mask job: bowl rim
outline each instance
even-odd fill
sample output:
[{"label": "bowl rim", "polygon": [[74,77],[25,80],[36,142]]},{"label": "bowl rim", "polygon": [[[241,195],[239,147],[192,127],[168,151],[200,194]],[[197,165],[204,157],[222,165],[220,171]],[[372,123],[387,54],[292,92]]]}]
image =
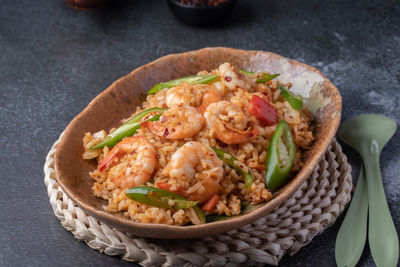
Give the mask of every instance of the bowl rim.
[{"label": "bowl rim", "polygon": [[176,5],[177,7],[185,9],[198,10],[212,10],[222,8],[230,5],[236,1],[237,0],[227,0],[227,1],[214,6],[215,5],[209,6],[205,6],[187,5],[179,3],[177,0],[166,0],[172,4]]},{"label": "bowl rim", "polygon": [[[184,239],[204,236],[204,233],[215,228],[224,228],[224,232],[234,229],[252,222],[266,215],[292,196],[310,175],[328,148],[337,131],[341,117],[342,99],[338,89],[318,70],[306,64],[284,57],[272,52],[256,50],[249,50],[221,47],[208,47],[197,50],[194,50],[181,53],[173,53],[159,58],[137,68],[131,72],[115,81],[106,89],[96,96],[67,126],[56,151],[54,164],[58,183],[66,194],[80,207],[90,214],[107,223],[113,224],[117,223],[127,229],[143,230],[147,234],[156,228],[161,231],[170,232],[169,237],[157,236],[157,238],[165,238]],[[329,130],[322,144],[322,148],[312,155],[307,165],[303,166],[295,176],[278,191],[274,193],[274,197],[262,206],[248,213],[226,220],[219,221],[198,225],[186,225],[182,226],[150,223],[140,223],[121,216],[117,216],[118,213],[112,213],[95,207],[81,200],[79,196],[75,193],[73,189],[66,186],[61,179],[62,172],[59,165],[61,148],[66,145],[67,136],[72,135],[72,131],[74,127],[86,113],[90,112],[90,108],[99,99],[111,92],[116,85],[135,76],[141,69],[150,69],[155,66],[160,62],[182,55],[196,53],[209,50],[222,50],[234,52],[244,52],[269,54],[276,57],[286,59],[292,64],[294,63],[315,72],[321,76],[330,88],[336,90],[337,94],[337,103],[340,110],[331,120],[332,125]],[[213,231],[209,231],[211,234],[222,231]],[[146,234],[145,237],[153,237]],[[173,237],[170,233],[174,233]]]}]

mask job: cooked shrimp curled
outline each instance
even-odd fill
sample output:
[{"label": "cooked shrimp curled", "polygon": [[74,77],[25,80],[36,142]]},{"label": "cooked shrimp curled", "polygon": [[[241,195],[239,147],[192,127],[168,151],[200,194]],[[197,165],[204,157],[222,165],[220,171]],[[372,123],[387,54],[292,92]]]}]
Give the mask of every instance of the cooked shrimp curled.
[{"label": "cooked shrimp curled", "polygon": [[[107,168],[112,167],[108,172],[108,176],[115,185],[120,188],[127,188],[142,185],[149,181],[156,165],[156,151],[153,145],[143,136],[134,136],[132,137],[128,137],[116,144],[106,156],[105,158],[98,163],[98,170],[103,171]],[[119,161],[127,154],[133,154],[136,156],[134,160],[122,162]]]},{"label": "cooked shrimp curled", "polygon": [[169,178],[166,183],[164,182],[157,183],[156,186],[182,195],[193,201],[198,201],[202,203],[206,201],[221,190],[220,182],[223,176],[223,171],[222,162],[213,150],[199,142],[191,141],[186,143],[181,147],[172,155],[169,168]]},{"label": "cooked shrimp curled", "polygon": [[257,130],[255,129],[251,130],[249,126],[246,130],[248,120],[246,116],[241,109],[237,106],[227,101],[218,101],[220,102],[213,103],[209,105],[204,114],[208,127],[212,130],[216,138],[225,143],[229,145],[236,144],[244,143],[257,136]]},{"label": "cooked shrimp curled", "polygon": [[196,108],[186,105],[180,104],[169,109],[162,114],[159,121],[153,121],[155,122],[148,121],[141,123],[141,127],[149,129],[153,133],[164,138],[176,140],[177,139],[183,139],[187,137],[191,137],[197,134],[202,128],[204,124],[204,117],[200,114]]}]

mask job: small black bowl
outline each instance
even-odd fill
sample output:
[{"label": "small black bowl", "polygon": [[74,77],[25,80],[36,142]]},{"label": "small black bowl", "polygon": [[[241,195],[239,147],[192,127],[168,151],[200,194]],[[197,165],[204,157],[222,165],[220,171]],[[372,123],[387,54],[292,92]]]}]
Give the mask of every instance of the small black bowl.
[{"label": "small black bowl", "polygon": [[175,0],[167,0],[169,8],[174,15],[180,20],[186,24],[194,26],[205,26],[215,24],[222,21],[224,19],[232,12],[236,3],[236,0],[229,0],[218,5],[214,6],[200,6],[188,5],[182,4]]}]

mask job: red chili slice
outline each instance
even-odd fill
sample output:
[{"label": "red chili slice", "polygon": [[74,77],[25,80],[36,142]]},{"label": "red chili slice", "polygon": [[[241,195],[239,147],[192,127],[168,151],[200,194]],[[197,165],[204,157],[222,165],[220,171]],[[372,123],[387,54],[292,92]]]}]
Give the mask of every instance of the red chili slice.
[{"label": "red chili slice", "polygon": [[256,95],[253,95],[248,109],[249,113],[255,116],[258,120],[267,125],[273,125],[277,123],[277,113],[274,107],[269,103],[260,97]]}]

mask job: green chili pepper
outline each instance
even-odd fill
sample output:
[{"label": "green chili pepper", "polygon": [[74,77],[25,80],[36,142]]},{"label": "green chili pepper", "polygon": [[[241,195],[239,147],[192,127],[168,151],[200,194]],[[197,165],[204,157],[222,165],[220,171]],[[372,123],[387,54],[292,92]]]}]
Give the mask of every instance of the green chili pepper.
[{"label": "green chili pepper", "polygon": [[90,149],[99,149],[105,146],[109,146],[110,147],[115,145],[124,138],[134,135],[140,127],[141,122],[140,120],[149,114],[155,112],[159,113],[158,114],[147,119],[145,121],[158,121],[161,115],[166,109],[164,108],[160,108],[154,107],[156,108],[151,108],[143,111],[133,117],[119,127],[114,131],[106,136],[106,138],[102,142],[91,147]]},{"label": "green chili pepper", "polygon": [[126,195],[127,197],[143,204],[164,208],[173,209],[186,209],[194,206],[198,203],[194,201],[190,201],[179,195],[166,190],[160,189],[155,187],[145,186],[139,186],[131,188],[126,191]]},{"label": "green chili pepper", "polygon": [[199,208],[200,207],[196,205],[192,207],[199,219],[203,224],[206,223],[206,219],[204,214],[202,210]]},{"label": "green chili pepper", "polygon": [[229,166],[233,168],[237,171],[244,177],[245,185],[245,189],[253,183],[254,177],[249,167],[242,163],[235,157],[231,154],[223,150],[216,148],[212,148],[216,153],[218,157],[222,160]]},{"label": "green chili pepper", "polygon": [[266,173],[266,186],[273,192],[277,191],[285,182],[288,175],[289,175],[291,168],[294,163],[296,156],[296,148],[293,136],[292,135],[290,127],[286,121],[281,121],[278,125],[270,141],[267,154],[266,165],[267,170]]},{"label": "green chili pepper", "polygon": [[147,93],[148,95],[150,94],[154,94],[161,90],[165,88],[169,88],[180,85],[184,82],[186,82],[190,84],[206,84],[214,81],[219,77],[215,75],[198,75],[196,76],[189,76],[172,80],[167,82],[157,84],[152,87]]},{"label": "green chili pepper", "polygon": [[143,118],[149,114],[150,113],[156,112],[160,114],[161,114],[167,109],[165,108],[161,108],[155,107],[153,108],[152,108],[145,110],[134,116],[124,123],[124,124],[128,124],[138,122]]},{"label": "green chili pepper", "polygon": [[[274,79],[280,75],[281,74],[272,74],[262,73],[262,77],[256,79],[256,83],[265,83]],[[252,72],[244,70],[239,70],[239,72],[246,75],[251,76],[257,74],[254,72]]]},{"label": "green chili pepper", "polygon": [[279,91],[280,89],[283,96],[288,102],[292,107],[293,109],[297,110],[301,110],[303,107],[303,100],[301,95],[298,95],[296,96],[291,93],[284,87],[278,82],[277,84]]},{"label": "green chili pepper", "polygon": [[269,74],[263,73],[261,78],[258,78],[256,81],[256,83],[265,83],[274,79],[280,75],[281,74]]},{"label": "green chili pepper", "polygon": [[[297,110],[301,110],[303,107],[303,100],[301,95],[296,96],[291,93],[283,86],[278,81],[277,85],[279,90],[281,90],[283,96],[289,103],[292,107],[293,109]],[[263,73],[261,78],[259,78],[255,81],[258,83],[265,83],[274,79],[280,75],[281,74],[269,74]],[[256,73],[243,70],[239,70],[239,73],[240,72],[247,75],[253,75]]]},{"label": "green chili pepper", "polygon": [[255,72],[247,71],[248,70],[239,69],[239,72],[243,74],[248,75],[250,76],[255,74]]},{"label": "green chili pepper", "polygon": [[192,201],[188,200],[182,196],[176,194],[169,191],[154,187],[146,186],[139,186],[131,188],[126,191],[126,196],[131,199],[140,203],[153,206],[170,209],[184,209],[193,208],[199,219],[203,223],[205,223],[205,218],[204,214],[198,206],[196,201]]}]

